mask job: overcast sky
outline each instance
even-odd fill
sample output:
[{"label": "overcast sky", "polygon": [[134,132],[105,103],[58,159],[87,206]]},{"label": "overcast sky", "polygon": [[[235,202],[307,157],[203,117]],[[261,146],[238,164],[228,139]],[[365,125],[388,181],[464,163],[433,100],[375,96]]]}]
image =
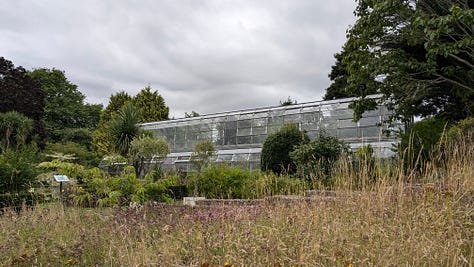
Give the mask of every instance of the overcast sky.
[{"label": "overcast sky", "polygon": [[106,105],[111,94],[123,90],[133,95],[149,84],[163,96],[170,109],[170,117],[183,117],[185,112],[196,111],[202,114],[239,109],[275,105],[289,96],[300,103],[321,99],[330,82],[327,76],[334,62],[333,54],[339,52],[345,41],[346,29],[355,22],[353,11],[356,4],[354,0],[180,0],[141,0],[137,1],[109,0],[0,0],[0,55],[27,69],[46,67],[63,70],[70,81],[77,84],[89,103],[101,103]]}]

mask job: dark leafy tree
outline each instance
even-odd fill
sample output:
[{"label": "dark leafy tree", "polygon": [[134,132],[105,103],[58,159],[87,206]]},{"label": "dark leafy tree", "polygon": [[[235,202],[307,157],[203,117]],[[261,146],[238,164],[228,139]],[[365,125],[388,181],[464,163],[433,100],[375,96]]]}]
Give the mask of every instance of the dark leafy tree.
[{"label": "dark leafy tree", "polygon": [[352,105],[357,120],[363,112],[377,106],[366,98],[367,92],[376,92],[383,95],[381,102],[386,104],[396,112],[392,119],[404,119],[408,121],[414,116],[428,117],[437,116],[452,120],[457,120],[474,115],[474,69],[473,52],[474,16],[473,1],[457,0],[404,0],[400,1],[388,0],[375,1],[369,0],[358,0],[358,5],[355,11],[358,20],[348,32],[348,37],[342,62],[348,73],[346,91],[361,98]]},{"label": "dark leafy tree", "polygon": [[102,105],[84,104],[85,96],[78,90],[77,86],[69,81],[66,77],[63,71],[55,69],[49,69],[41,68],[30,72],[29,75],[37,81],[46,93],[44,119],[47,129],[53,141],[59,141],[62,137],[64,129],[73,128],[87,128],[91,129],[96,127],[99,121]]},{"label": "dark leafy tree", "polygon": [[34,120],[34,127],[33,134],[37,134],[40,138],[39,142],[46,137],[44,126],[41,121],[44,113],[44,103],[45,93],[37,82],[29,76],[26,70],[20,66],[16,68],[12,62],[0,56],[0,113],[11,111],[16,111]]}]

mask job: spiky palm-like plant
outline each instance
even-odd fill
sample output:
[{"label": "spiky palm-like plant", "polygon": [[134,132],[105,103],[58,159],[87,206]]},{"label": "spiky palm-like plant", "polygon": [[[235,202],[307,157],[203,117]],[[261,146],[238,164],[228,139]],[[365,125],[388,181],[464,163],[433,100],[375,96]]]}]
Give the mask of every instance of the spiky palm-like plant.
[{"label": "spiky palm-like plant", "polygon": [[22,145],[26,143],[26,139],[28,135],[33,129],[33,120],[29,118],[22,114],[15,111],[12,111],[4,113],[0,113],[0,131],[1,135],[0,139],[1,149],[4,150],[9,149],[11,145],[15,145],[17,149]]},{"label": "spiky palm-like plant", "polygon": [[126,157],[129,151],[131,142],[139,133],[140,129],[138,125],[139,113],[131,103],[127,103],[119,112],[117,117],[111,121],[109,130],[113,140],[113,144],[117,152]]}]

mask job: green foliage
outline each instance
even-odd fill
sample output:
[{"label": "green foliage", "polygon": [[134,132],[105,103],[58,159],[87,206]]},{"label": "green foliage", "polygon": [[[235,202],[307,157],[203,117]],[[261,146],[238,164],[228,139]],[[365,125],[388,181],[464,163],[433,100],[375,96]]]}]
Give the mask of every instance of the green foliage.
[{"label": "green foliage", "polygon": [[44,172],[48,172],[41,182],[45,185],[51,185],[54,181],[53,174],[60,174],[67,175],[70,179],[73,184],[77,184],[82,185],[86,184],[92,179],[96,177],[102,177],[104,174],[97,168],[93,168],[89,169],[77,163],[65,162],[59,159],[55,159],[51,161],[42,162],[37,166]]},{"label": "green foliage", "polygon": [[[172,200],[176,198],[174,191],[172,189],[178,185],[178,176],[170,176],[165,179],[162,179],[156,182],[148,183],[144,186],[145,190],[145,194],[148,200],[152,201],[165,202],[172,202]],[[182,197],[184,196],[179,196]]]},{"label": "green foliage", "polygon": [[[354,162],[356,170],[358,171],[359,177],[368,178],[371,180],[369,181],[375,181],[376,176],[375,175],[375,156],[373,147],[369,144],[370,145],[365,145],[358,148],[357,149],[355,155],[355,162]],[[358,180],[362,183],[361,179]],[[366,182],[365,180],[363,184]],[[381,166],[378,167],[381,168]]]},{"label": "green foliage", "polygon": [[280,99],[280,106],[285,106],[296,105],[297,103],[297,101],[290,98],[292,97],[288,96],[288,98],[286,100],[282,101]]},{"label": "green foliage", "polygon": [[4,150],[0,155],[0,193],[12,192],[20,192],[30,188],[35,182],[37,172],[33,164],[36,160],[36,149],[31,147],[24,147],[17,150],[9,149]]},{"label": "green foliage", "polygon": [[[359,18],[354,26],[348,30],[348,39],[344,47],[342,63],[348,74],[346,91],[361,98],[352,107],[357,108],[355,115],[358,120],[364,111],[372,109],[375,105],[365,100],[366,92],[383,94],[380,103],[386,103],[390,109],[395,109],[395,114],[391,119],[404,119],[409,121],[412,116],[429,117],[433,115],[456,121],[470,116],[474,113],[474,93],[473,32],[474,10],[471,2],[458,0],[448,1],[440,0],[420,1],[406,0],[400,1],[384,0],[380,1],[360,0],[354,14]],[[361,91],[361,86],[367,89]]]},{"label": "green foliage", "polygon": [[16,111],[34,120],[33,134],[39,136],[41,142],[46,136],[42,120],[44,112],[43,113],[45,93],[41,88],[41,86],[32,78],[27,75],[27,71],[21,67],[15,67],[12,62],[0,56],[0,113],[11,111]]},{"label": "green foliage", "polygon": [[296,163],[290,158],[290,154],[295,148],[295,147],[301,144],[307,143],[309,139],[306,134],[298,129],[298,124],[291,123],[283,126],[279,131],[269,135],[268,136],[263,145],[261,155],[261,167],[263,171],[271,171],[277,174],[284,173],[293,174],[296,170]]},{"label": "green foliage", "polygon": [[439,140],[441,147],[445,147],[446,145],[460,143],[474,143],[474,117],[471,117],[464,120],[460,121],[454,125],[451,126],[443,137],[443,138]]},{"label": "green foliage", "polygon": [[310,188],[308,184],[305,180],[300,179],[296,179],[286,175],[277,175],[273,173],[260,175],[253,183],[247,183],[245,189],[243,190],[244,194],[244,198],[262,198],[270,196],[281,195],[302,195],[304,191]]},{"label": "green foliage", "polygon": [[4,194],[0,194],[0,209],[2,209],[8,207],[14,207],[18,208],[22,206],[23,205],[30,206],[34,206],[40,203],[42,203],[46,201],[44,195],[34,193],[26,192],[22,192],[18,193],[11,194],[11,193]]},{"label": "green foliage", "polygon": [[155,121],[167,120],[168,118],[169,109],[165,104],[164,99],[159,95],[157,91],[152,92],[150,87],[148,86],[143,89],[134,97],[132,97],[123,91],[111,96],[107,106],[100,116],[100,120],[97,128],[93,135],[93,148],[103,155],[113,154],[118,152],[123,154],[125,146],[117,150],[117,136],[114,136],[112,132],[112,124],[120,115],[122,109],[129,104],[133,107],[136,118],[135,119],[135,123],[141,123]]},{"label": "green foliage", "polygon": [[370,145],[365,145],[358,148],[357,147],[356,153],[356,157],[358,161],[364,162],[373,161],[374,159],[374,151],[373,147],[369,144]]},{"label": "green foliage", "polygon": [[143,135],[131,141],[130,146],[130,160],[133,164],[135,168],[137,176],[147,175],[151,170],[156,169],[159,160],[165,158],[170,151],[169,144],[163,138],[157,137],[153,137]]},{"label": "green foliage", "polygon": [[138,93],[132,100],[133,104],[137,109],[139,114],[139,122],[143,123],[148,122],[160,121],[164,120],[168,120],[169,111],[169,107],[167,107],[163,98],[157,91],[152,92],[150,86],[147,86]]},{"label": "green foliage", "polygon": [[198,171],[200,171],[209,164],[209,163],[211,159],[215,154],[216,150],[214,145],[211,140],[205,139],[207,140],[202,140],[197,143],[196,144],[193,150],[193,152],[190,158],[190,160],[195,167],[196,167]]},{"label": "green foliage", "polygon": [[99,166],[100,169],[105,171],[106,172],[111,175],[119,175],[128,164],[128,159],[120,155],[114,154],[113,155],[109,155],[103,158],[100,163]]},{"label": "green foliage", "polygon": [[61,135],[62,137],[61,141],[64,142],[73,142],[85,147],[89,150],[93,149],[92,148],[92,132],[90,129],[86,128],[67,128],[63,130],[62,131]]},{"label": "green foliage", "polygon": [[25,144],[27,138],[29,134],[33,128],[33,120],[15,111],[12,111],[4,113],[0,113],[0,152],[12,148],[19,149],[20,146]]},{"label": "green foliage", "polygon": [[194,180],[194,196],[197,197],[198,195],[198,183],[199,177],[203,169],[204,168],[209,165],[211,158],[215,155],[216,151],[215,147],[211,140],[202,140],[197,143],[194,148],[190,158],[190,162],[194,165],[197,171],[196,176]]},{"label": "green foliage", "polygon": [[299,175],[308,179],[316,178],[316,179],[325,181],[330,178],[331,170],[338,159],[344,154],[348,155],[350,152],[349,146],[342,141],[335,137],[327,135],[324,133],[320,133],[320,135],[309,143],[300,145],[295,148],[293,152],[290,153],[292,160],[297,163]]},{"label": "green foliage", "polygon": [[88,167],[96,167],[100,162],[101,158],[97,154],[97,153],[89,150],[84,146],[75,142],[59,142],[57,143],[48,143],[44,151],[45,156],[48,157],[56,158],[60,159],[62,154],[64,156],[69,156],[71,162],[72,162]]},{"label": "green foliage", "polygon": [[249,183],[254,185],[257,178],[256,172],[250,172],[237,167],[229,167],[223,163],[218,165],[212,165],[204,169],[198,179],[198,184],[201,195],[210,198],[224,199],[239,198],[244,198],[249,197],[249,193],[245,192],[245,190],[254,188],[251,186],[246,187]]},{"label": "green foliage", "polygon": [[56,69],[49,69],[41,68],[30,72],[29,75],[39,83],[46,94],[43,120],[44,119],[47,131],[49,132],[52,141],[60,141],[62,138],[62,130],[69,128],[87,128],[92,129],[96,127],[99,121],[102,105],[84,104],[85,96],[77,89],[77,85],[70,82],[66,77],[64,72]]},{"label": "green foliage", "polygon": [[[349,75],[347,68],[347,64],[343,61],[346,56],[349,52],[347,46],[343,47],[343,51],[334,55],[336,62],[332,67],[330,74],[328,76],[332,82],[332,83],[326,90],[323,100],[332,100],[351,97],[361,96],[365,96],[376,93],[376,89],[372,88],[367,89],[366,85],[361,85],[357,92],[347,90],[347,79]],[[364,110],[369,110],[374,108],[368,107]]]},{"label": "green foliage", "polygon": [[448,125],[447,121],[439,118],[431,117],[415,123],[401,135],[401,141],[397,149],[400,158],[404,160],[406,168],[410,170],[413,168],[418,168],[425,162],[430,159],[432,150],[436,145],[445,131]]},{"label": "green foliage", "polygon": [[116,118],[110,122],[110,134],[112,138],[114,150],[122,155],[122,156],[127,157],[130,147],[132,140],[139,134],[140,130],[139,126],[137,125],[139,116],[138,112],[132,104],[128,103],[119,111]]},{"label": "green foliage", "polygon": [[224,199],[250,199],[263,198],[269,196],[284,194],[300,194],[309,188],[305,181],[282,175],[276,175],[272,173],[266,174],[259,171],[250,171],[237,167],[230,167],[224,163],[217,165],[212,165],[204,169],[198,180],[200,193],[207,198]]},{"label": "green foliage", "polygon": [[113,154],[115,153],[113,143],[113,139],[110,133],[110,129],[109,123],[116,117],[118,113],[125,105],[127,103],[132,101],[132,97],[124,92],[122,91],[110,96],[109,104],[107,106],[101,113],[99,123],[96,129],[93,134],[93,140],[92,142],[94,150],[98,152],[103,155]]},{"label": "green foliage", "polygon": [[195,111],[191,111],[190,113],[185,112],[185,116],[183,117],[188,118],[199,117],[200,115],[199,113]]}]

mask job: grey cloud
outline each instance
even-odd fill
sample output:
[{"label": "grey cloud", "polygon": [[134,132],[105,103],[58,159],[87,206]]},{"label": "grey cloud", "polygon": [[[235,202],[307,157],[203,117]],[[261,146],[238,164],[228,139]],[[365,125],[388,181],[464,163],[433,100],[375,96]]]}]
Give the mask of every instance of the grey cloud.
[{"label": "grey cloud", "polygon": [[252,1],[209,0],[205,1],[138,1],[112,0],[100,1],[18,0],[0,2],[0,47],[1,55],[26,68],[53,67],[64,70],[69,79],[86,95],[88,101],[106,104],[110,95],[123,89],[134,95],[147,84],[158,90],[170,107],[171,116],[179,117],[192,110],[202,113],[218,112],[234,109],[273,105],[290,96],[300,102],[319,100],[329,83],[327,76],[334,61],[333,54],[339,51],[345,40],[345,30],[354,20],[352,14],[355,4],[353,0],[316,1],[312,0]]}]

